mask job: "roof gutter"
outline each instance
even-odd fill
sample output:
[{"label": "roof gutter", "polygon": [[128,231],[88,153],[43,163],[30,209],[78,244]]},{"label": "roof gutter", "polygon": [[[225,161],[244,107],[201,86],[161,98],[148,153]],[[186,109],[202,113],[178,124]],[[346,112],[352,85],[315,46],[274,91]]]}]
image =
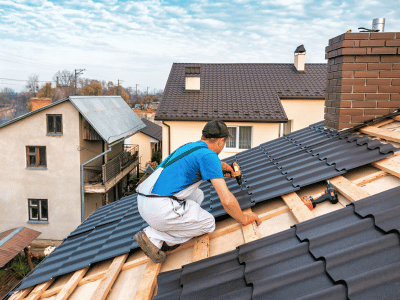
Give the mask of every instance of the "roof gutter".
[{"label": "roof gutter", "polygon": [[168,127],[168,155],[172,154],[171,153],[171,145],[170,134],[170,130],[171,130],[169,125],[167,124],[163,121],[162,120],[162,124]]},{"label": "roof gutter", "polygon": [[84,171],[84,166],[97,159],[109,152],[111,151],[111,145],[109,145],[109,149],[93,158],[86,162],[81,165],[81,204],[81,222],[85,221],[84,220],[84,175],[83,177]]}]

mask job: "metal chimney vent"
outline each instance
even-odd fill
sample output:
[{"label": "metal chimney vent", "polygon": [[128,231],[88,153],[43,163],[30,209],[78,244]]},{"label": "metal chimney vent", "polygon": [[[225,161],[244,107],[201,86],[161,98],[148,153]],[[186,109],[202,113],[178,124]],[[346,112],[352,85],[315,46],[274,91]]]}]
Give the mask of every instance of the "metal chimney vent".
[{"label": "metal chimney vent", "polygon": [[374,30],[378,30],[380,32],[384,32],[385,22],[385,18],[375,18],[374,20],[373,18],[372,25],[372,29]]}]

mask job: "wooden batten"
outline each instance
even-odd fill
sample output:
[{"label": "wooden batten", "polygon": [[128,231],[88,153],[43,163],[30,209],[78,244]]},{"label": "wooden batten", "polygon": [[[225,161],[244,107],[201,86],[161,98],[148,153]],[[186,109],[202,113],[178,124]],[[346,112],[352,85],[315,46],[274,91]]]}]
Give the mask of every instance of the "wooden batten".
[{"label": "wooden batten", "polygon": [[155,263],[154,261],[150,260],[143,275],[142,279],[136,292],[134,299],[137,300],[148,300],[152,298],[157,281],[157,275],[159,274],[161,267],[161,263]]},{"label": "wooden batten", "polygon": [[338,176],[334,178],[329,180],[329,182],[333,185],[336,190],[344,196],[350,201],[353,202],[367,197],[371,195],[357,185],[351,182],[342,176]]},{"label": "wooden batten", "polygon": [[384,171],[379,171],[374,173],[358,179],[352,182],[358,186],[361,186],[374,181],[378,179],[382,178],[388,175],[388,173]]},{"label": "wooden batten", "polygon": [[40,298],[41,296],[46,290],[53,282],[55,280],[54,278],[50,280],[41,284],[37,285],[26,298],[24,298],[22,299],[29,300],[36,300]]},{"label": "wooden batten", "polygon": [[194,243],[193,256],[193,262],[195,262],[209,257],[210,253],[210,236],[208,234],[197,237]]},{"label": "wooden batten", "polygon": [[97,288],[90,299],[93,300],[104,300],[107,296],[111,288],[122,268],[122,267],[128,256],[128,253],[124,254],[115,258],[106,272],[105,276],[104,277],[99,284]]},{"label": "wooden batten", "polygon": [[395,142],[400,143],[400,132],[386,130],[386,129],[376,127],[372,126],[368,126],[359,130],[361,132],[368,135],[387,140],[387,141],[391,141]]},{"label": "wooden batten", "polygon": [[69,280],[63,287],[61,291],[56,296],[55,300],[65,300],[69,297],[76,287],[80,281],[86,273],[90,267],[86,267],[75,272],[74,274]]},{"label": "wooden batten", "polygon": [[[257,225],[256,222],[251,222],[253,223],[243,226],[242,225],[243,238],[244,236],[245,243],[251,242],[260,238],[261,236]],[[248,208],[242,211],[245,213],[248,213],[252,212],[251,208]]]},{"label": "wooden batten", "polygon": [[314,215],[307,207],[303,202],[299,196],[294,192],[286,195],[283,195],[282,198],[286,204],[290,209],[290,210],[295,218],[299,223],[310,219],[314,218]]},{"label": "wooden batten", "polygon": [[381,170],[391,174],[399,178],[400,178],[400,164],[399,160],[397,156],[393,156],[379,161],[377,162],[373,162],[372,165],[377,168],[381,169]]}]

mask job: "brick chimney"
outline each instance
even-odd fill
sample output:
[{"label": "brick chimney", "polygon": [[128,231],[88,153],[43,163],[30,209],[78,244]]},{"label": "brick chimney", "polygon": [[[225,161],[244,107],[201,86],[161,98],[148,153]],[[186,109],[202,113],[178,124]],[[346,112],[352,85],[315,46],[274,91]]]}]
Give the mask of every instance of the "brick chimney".
[{"label": "brick chimney", "polygon": [[36,110],[40,108],[48,105],[52,103],[52,99],[50,98],[31,98],[32,107],[32,111]]},{"label": "brick chimney", "polygon": [[327,86],[325,100],[325,126],[337,129],[349,128],[383,115],[393,112],[400,107],[400,33],[383,32],[370,33],[345,33],[330,40],[329,45],[326,49],[326,58],[328,62]]}]

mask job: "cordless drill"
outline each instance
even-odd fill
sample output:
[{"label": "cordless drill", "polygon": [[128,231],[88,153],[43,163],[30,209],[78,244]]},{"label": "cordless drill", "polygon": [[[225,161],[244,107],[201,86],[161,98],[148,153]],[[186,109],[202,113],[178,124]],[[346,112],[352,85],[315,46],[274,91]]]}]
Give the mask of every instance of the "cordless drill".
[{"label": "cordless drill", "polygon": [[[242,180],[240,168],[238,163],[234,161],[235,162],[232,162],[231,166],[234,172],[234,174],[233,176],[235,177],[238,184],[241,188],[242,191]],[[222,172],[225,174],[229,173],[230,172],[224,171]]]},{"label": "cordless drill", "polygon": [[328,200],[333,204],[339,203],[338,202],[338,200],[337,193],[332,184],[327,181],[327,190],[319,198],[315,199],[314,200],[312,196],[305,196],[301,198],[305,205],[311,210],[313,210],[316,206],[316,205]]}]

